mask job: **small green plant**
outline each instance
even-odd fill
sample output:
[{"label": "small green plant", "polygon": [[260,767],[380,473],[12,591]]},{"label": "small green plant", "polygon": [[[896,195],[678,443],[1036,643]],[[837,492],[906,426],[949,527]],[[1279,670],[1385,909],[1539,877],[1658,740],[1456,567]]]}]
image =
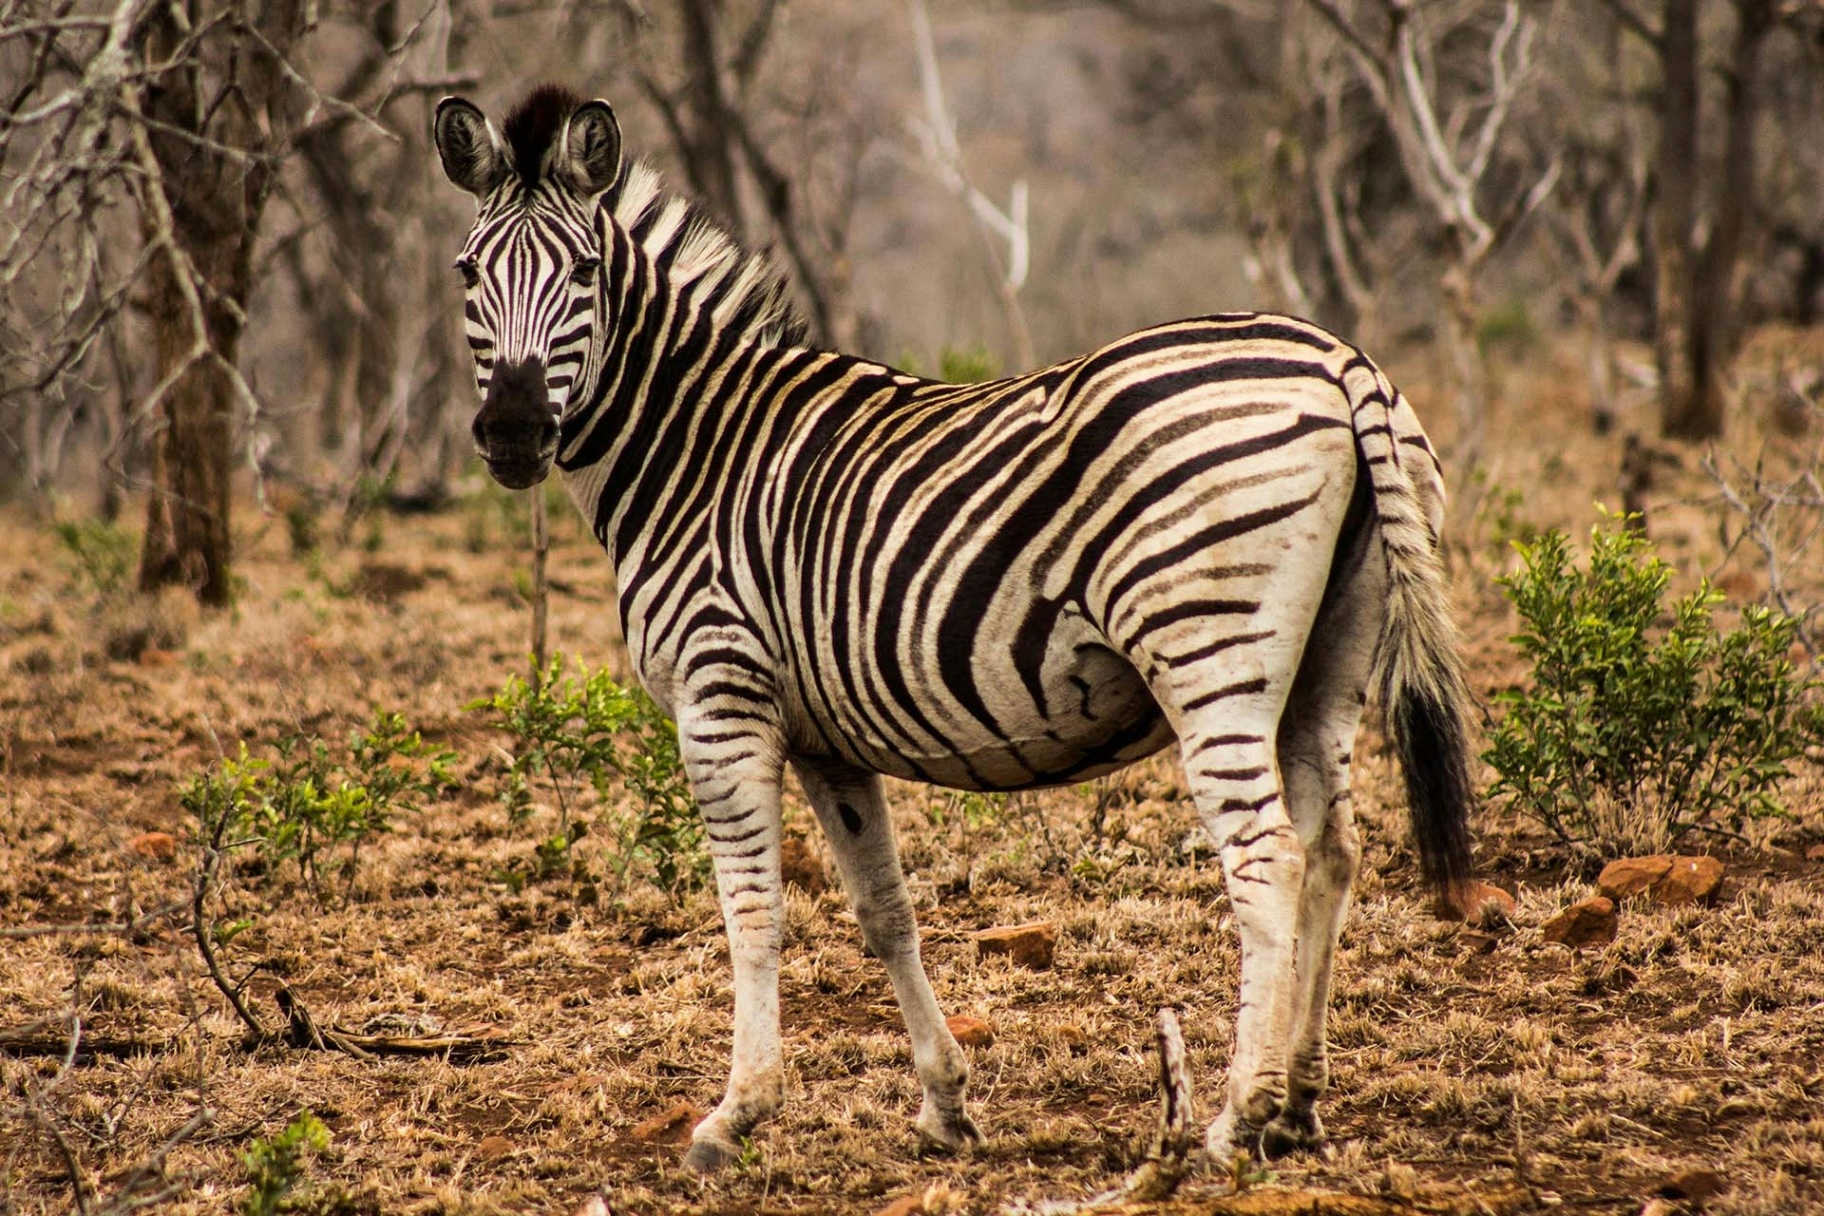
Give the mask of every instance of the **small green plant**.
[{"label": "small green plant", "polygon": [[290,550],[294,557],[303,557],[318,551],[321,541],[320,510],[313,501],[290,506],[284,513]]},{"label": "small green plant", "polygon": [[290,736],[278,742],[275,761],[250,758],[243,744],[238,758],[223,759],[212,772],[196,777],[179,797],[207,834],[221,814],[232,816],[231,831],[243,842],[256,846],[270,873],[289,860],[296,863],[302,877],[319,898],[334,852],[347,850],[338,867],[346,882],[352,882],[363,844],[371,835],[392,830],[392,815],[452,784],[448,769],[455,753],[433,748],[396,713],[377,709],[368,726],[352,733],[346,750],[337,755],[318,737]]},{"label": "small green plant", "polygon": [[[524,823],[532,816],[534,781],[545,779],[558,805],[557,830],[538,845],[530,876],[541,878],[573,872],[572,847],[587,826],[575,818],[574,805],[587,785],[605,807],[615,803],[617,785],[633,796],[637,809],[621,830],[615,859],[621,879],[636,860],[650,867],[658,884],[671,893],[703,883],[709,866],[701,824],[679,754],[676,727],[643,691],[620,686],[603,670],[590,671],[579,663],[574,674],[566,673],[564,656],[555,654],[535,685],[515,675],[495,695],[472,702],[467,709],[489,713],[498,727],[515,737],[518,743],[501,784],[501,800],[512,823]],[[525,880],[523,869],[517,881],[503,873],[510,887]]]},{"label": "small green plant", "polygon": [[997,362],[985,345],[978,344],[966,347],[945,346],[939,352],[939,379],[956,384],[978,383],[992,379],[997,373]]},{"label": "small green plant", "polygon": [[76,571],[98,592],[106,594],[116,591],[124,584],[132,567],[135,544],[133,537],[117,524],[97,518],[59,522],[54,525],[56,535]]},{"label": "small green plant", "polygon": [[962,790],[945,791],[927,805],[927,818],[933,826],[940,827],[960,819],[967,830],[974,832],[993,827],[1005,819],[1009,806],[1009,795],[1005,793]]},{"label": "small green plant", "polygon": [[1671,571],[1648,540],[1624,526],[1593,528],[1588,568],[1575,567],[1565,533],[1550,530],[1532,544],[1517,543],[1524,569],[1501,580],[1524,625],[1514,641],[1533,668],[1530,686],[1497,697],[1505,712],[1492,730],[1484,757],[1498,774],[1488,790],[1565,840],[1648,849],[1665,847],[1693,830],[1741,832],[1751,819],[1782,814],[1775,789],[1806,750],[1824,743],[1824,707],[1816,699],[1817,688],[1788,659],[1796,622],[1762,607],[1745,607],[1736,628],[1723,632],[1713,618],[1722,596],[1706,583],[1664,608]]},{"label": "small green plant", "polygon": [[240,1208],[246,1216],[274,1216],[298,1208],[294,1194],[309,1184],[305,1174],[306,1158],[322,1153],[328,1148],[332,1136],[321,1121],[307,1111],[301,1113],[282,1131],[273,1137],[256,1139],[248,1150],[240,1155],[250,1189]]},{"label": "small green plant", "polygon": [[1523,491],[1491,480],[1486,470],[1479,467],[1470,474],[1476,491],[1481,495],[1473,520],[1471,546],[1493,553],[1497,564],[1504,563],[1512,552],[1537,540],[1541,529],[1524,515],[1525,495]]},{"label": "small green plant", "polygon": [[1522,354],[1537,342],[1538,331],[1524,300],[1518,297],[1512,297],[1483,311],[1476,325],[1475,336],[1478,347],[1484,357],[1497,348],[1504,348],[1516,354]]}]

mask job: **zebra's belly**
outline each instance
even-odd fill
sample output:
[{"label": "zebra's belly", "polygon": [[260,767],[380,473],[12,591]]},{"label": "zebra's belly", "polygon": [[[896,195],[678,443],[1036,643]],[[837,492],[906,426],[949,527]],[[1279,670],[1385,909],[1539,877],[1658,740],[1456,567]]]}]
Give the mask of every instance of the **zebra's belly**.
[{"label": "zebra's belly", "polygon": [[986,705],[986,716],[951,711],[931,714],[917,730],[902,729],[896,740],[850,719],[859,729],[839,730],[833,745],[853,762],[893,776],[965,789],[1012,790],[1061,784],[1102,775],[1155,752],[1175,740],[1172,728],[1133,666],[1105,647],[1060,637],[1049,650],[1041,681],[1042,703],[1034,698],[1007,654],[1004,669],[990,661],[978,673],[984,686],[1007,691]]}]

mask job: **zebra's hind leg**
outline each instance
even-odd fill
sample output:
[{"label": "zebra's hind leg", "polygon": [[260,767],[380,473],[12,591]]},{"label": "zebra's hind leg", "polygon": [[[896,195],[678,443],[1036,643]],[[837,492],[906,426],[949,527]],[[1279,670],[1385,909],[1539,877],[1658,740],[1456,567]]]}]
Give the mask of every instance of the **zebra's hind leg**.
[{"label": "zebra's hind leg", "polygon": [[793,764],[828,840],[868,948],[885,966],[912,1043],[914,1063],[924,1093],[916,1128],[928,1140],[948,1148],[960,1148],[983,1139],[965,1109],[967,1060],[945,1022],[922,965],[914,911],[897,853],[888,812],[878,776],[836,761],[821,759],[795,759]]},{"label": "zebra's hind leg", "polygon": [[1295,963],[1299,897],[1305,874],[1304,848],[1288,816],[1280,787],[1275,744],[1277,705],[1268,701],[1242,713],[1232,704],[1221,715],[1189,715],[1180,729],[1185,768],[1204,826],[1217,847],[1240,940],[1240,993],[1225,1105],[1206,1133],[1206,1146],[1217,1162],[1227,1161],[1236,1151],[1256,1155],[1265,1129],[1280,1116],[1288,1096],[1288,1045],[1297,1003]]},{"label": "zebra's hind leg", "polygon": [[1291,818],[1304,848],[1306,863],[1297,927],[1297,983],[1285,1107],[1263,1132],[1262,1149],[1268,1157],[1315,1149],[1325,1140],[1316,1105],[1328,1086],[1327,1017],[1334,958],[1362,851],[1351,804],[1351,758],[1381,622],[1386,570],[1379,560],[1362,561],[1373,535],[1364,531],[1350,554],[1339,553],[1335,576],[1308,641],[1281,723],[1278,740],[1282,780]]}]

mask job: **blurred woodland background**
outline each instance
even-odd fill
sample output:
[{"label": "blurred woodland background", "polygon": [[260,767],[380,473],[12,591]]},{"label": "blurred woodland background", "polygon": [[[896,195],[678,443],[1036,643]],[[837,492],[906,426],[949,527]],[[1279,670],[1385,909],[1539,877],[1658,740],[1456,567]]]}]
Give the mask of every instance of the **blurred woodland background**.
[{"label": "blurred woodland background", "polygon": [[[1647,440],[1717,436],[1746,404],[1734,356],[1757,327],[1817,325],[1824,286],[1824,4],[1791,0],[930,0],[722,0],[0,0],[0,495],[59,516],[145,512],[140,586],[190,585],[206,604],[230,599],[230,520],[237,492],[347,518],[377,502],[434,507],[456,493],[474,399],[451,260],[473,204],[442,180],[426,136],[437,98],[463,91],[497,115],[535,81],[557,79],[617,106],[633,153],[647,155],[746,242],[776,250],[820,342],[935,374],[1011,372],[1088,349],[1145,323],[1224,309],[1284,309],[1326,322],[1395,367],[1434,366],[1422,411],[1463,474],[1479,464],[1491,422],[1490,358],[1549,348],[1587,368],[1588,427],[1608,431],[1624,390],[1656,400]],[[1779,363],[1761,387],[1805,426],[1824,372],[1803,360]]]},{"label": "blurred woodland background", "polygon": [[[1418,889],[1392,758],[1372,718],[1353,756],[1367,851],[1337,969],[1329,1152],[1193,1179],[1202,1193],[1343,1187],[1336,1210],[1784,1216],[1824,1205],[1824,2],[1769,0],[0,0],[0,1146],[0,1212],[571,1212],[606,1184],[620,1212],[984,1212],[1117,1184],[1156,1136],[1158,1074],[1143,1011],[1181,1006],[1192,1073],[1213,1081],[1228,1063],[1237,966],[1219,882],[1169,753],[1090,784],[1006,797],[887,785],[939,999],[987,1033],[969,1045],[990,1146],[962,1158],[927,1157],[906,1134],[919,1094],[885,975],[865,958],[801,798],[786,795],[790,942],[781,975],[794,1103],[735,1170],[704,1183],[669,1141],[717,1098],[732,1019],[721,923],[672,725],[630,687],[609,566],[572,510],[550,530],[555,578],[525,571],[546,497],[502,491],[468,454],[476,396],[454,260],[474,203],[445,180],[427,136],[438,98],[461,92],[497,118],[537,81],[556,80],[617,107],[629,147],[790,274],[815,341],[951,380],[1021,371],[1171,318],[1250,307],[1306,314],[1361,344],[1410,396],[1444,457],[1454,502],[1445,545],[1485,742],[1475,909],[1433,906]],[[1674,863],[1715,880],[1696,903],[1602,886],[1608,863]],[[1051,922],[1059,958],[1038,973],[979,951],[981,929]],[[526,615],[539,637],[548,600],[553,650],[526,680]]]}]

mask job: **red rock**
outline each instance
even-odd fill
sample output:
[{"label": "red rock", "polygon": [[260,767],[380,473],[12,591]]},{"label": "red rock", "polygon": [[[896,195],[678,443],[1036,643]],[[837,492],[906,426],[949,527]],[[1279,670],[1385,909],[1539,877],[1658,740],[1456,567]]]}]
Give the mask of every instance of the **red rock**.
[{"label": "red rock", "polygon": [[513,1142],[505,1136],[495,1134],[484,1137],[477,1145],[475,1151],[477,1156],[484,1160],[495,1160],[509,1155],[513,1150]]},{"label": "red rock", "polygon": [[1439,897],[1434,903],[1433,910],[1438,919],[1482,925],[1510,920],[1517,906],[1514,897],[1504,890],[1484,882],[1472,880],[1461,894],[1454,898]]},{"label": "red rock", "polygon": [[1056,923],[1040,921],[1016,926],[990,928],[974,934],[980,957],[1004,955],[1017,964],[1035,970],[1049,969],[1052,965],[1058,933]]},{"label": "red rock", "polygon": [[159,831],[149,831],[136,836],[127,842],[127,849],[137,856],[150,861],[170,861],[175,857],[176,847],[176,840],[171,834]]},{"label": "red rock", "polygon": [[1615,903],[1606,897],[1597,896],[1571,905],[1542,925],[1543,940],[1563,944],[1575,949],[1596,945],[1605,945],[1615,939],[1618,921]]},{"label": "red rock", "polygon": [[1598,876],[1597,885],[1601,895],[1618,902],[1626,898],[1644,893],[1663,880],[1670,871],[1674,860],[1671,855],[1662,854],[1643,857],[1617,859],[1607,864]]},{"label": "red rock", "polygon": [[873,1216],[922,1216],[926,1211],[922,1195],[908,1195],[899,1197],[875,1212]]},{"label": "red rock", "polygon": [[783,839],[781,845],[781,873],[784,880],[797,885],[808,894],[814,896],[823,892],[828,884],[823,866],[818,856],[801,837],[789,836]]},{"label": "red rock", "polygon": [[635,1126],[630,1133],[631,1137],[644,1143],[681,1145],[689,1142],[691,1132],[707,1114],[690,1102],[679,1102]]},{"label": "red rock", "polygon": [[1642,894],[1662,906],[1682,906],[1696,903],[1713,904],[1720,893],[1725,870],[1721,862],[1712,857],[1662,854],[1643,857],[1620,859],[1606,865],[1598,878],[1598,887],[1602,894],[1617,901]]},{"label": "red rock", "polygon": [[985,1020],[965,1015],[957,1015],[946,1018],[946,1025],[959,1044],[968,1048],[986,1048],[991,1046],[995,1040],[995,1032],[993,1026]]},{"label": "red rock", "polygon": [[1682,906],[1692,904],[1714,905],[1721,892],[1726,867],[1718,859],[1707,856],[1679,856],[1673,858],[1668,874],[1649,890],[1649,897],[1663,906]]}]

